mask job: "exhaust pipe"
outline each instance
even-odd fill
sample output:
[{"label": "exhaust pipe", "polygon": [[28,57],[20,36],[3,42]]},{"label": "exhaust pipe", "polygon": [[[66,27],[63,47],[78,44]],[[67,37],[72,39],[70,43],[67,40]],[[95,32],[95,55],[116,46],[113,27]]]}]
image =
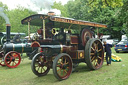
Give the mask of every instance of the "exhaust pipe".
[{"label": "exhaust pipe", "polygon": [[6,24],[6,42],[9,43],[10,43],[10,35],[11,25],[10,24]]},{"label": "exhaust pipe", "polygon": [[4,18],[6,22],[6,40],[8,44],[10,41],[10,31],[11,27],[9,19],[5,13],[4,14],[4,10],[1,6],[0,9],[0,16]]}]

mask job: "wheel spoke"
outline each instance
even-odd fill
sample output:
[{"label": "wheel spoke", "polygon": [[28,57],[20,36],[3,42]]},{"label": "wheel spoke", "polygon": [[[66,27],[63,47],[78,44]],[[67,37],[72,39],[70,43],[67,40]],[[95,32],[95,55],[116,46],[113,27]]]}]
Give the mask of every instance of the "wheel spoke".
[{"label": "wheel spoke", "polygon": [[57,70],[57,72],[62,70],[61,69],[61,68]]},{"label": "wheel spoke", "polygon": [[65,65],[66,63],[66,57],[65,59]]},{"label": "wheel spoke", "polygon": [[63,71],[63,77],[64,75],[64,69]]},{"label": "wheel spoke", "polygon": [[42,68],[44,71],[45,73],[45,70],[42,66]]},{"label": "wheel spoke", "polygon": [[64,71],[67,75],[67,71],[65,70]]},{"label": "wheel spoke", "polygon": [[93,64],[94,67],[96,62],[96,61],[94,61]]},{"label": "wheel spoke", "polygon": [[93,56],[93,59],[92,57],[91,62],[95,59],[95,56]]},{"label": "wheel spoke", "polygon": [[57,65],[57,67],[61,67],[61,65]]},{"label": "wheel spoke", "polygon": [[98,52],[102,51],[102,49],[99,49]]},{"label": "wheel spoke", "polygon": [[13,63],[18,64],[16,62]]},{"label": "wheel spoke", "polygon": [[98,67],[99,65],[98,61],[97,63],[96,63]]},{"label": "wheel spoke", "polygon": [[94,47],[96,51],[96,43],[94,43]]},{"label": "wheel spoke", "polygon": [[66,65],[70,63],[68,62],[64,64],[66,64]]},{"label": "wheel spoke", "polygon": [[59,60],[61,59],[58,60],[60,64],[64,64]]},{"label": "wheel spoke", "polygon": [[96,50],[92,47],[90,48],[94,51]]},{"label": "wheel spoke", "polygon": [[10,57],[13,57],[9,55],[7,55]]},{"label": "wheel spoke", "polygon": [[40,67],[39,65],[37,72],[38,70],[39,72]]},{"label": "wheel spoke", "polygon": [[94,53],[90,53],[90,55],[94,55]]},{"label": "wheel spoke", "polygon": [[64,64],[63,60],[64,58],[62,56],[61,61],[61,63]]},{"label": "wheel spoke", "polygon": [[12,62],[12,66],[14,66],[14,62]]},{"label": "wheel spoke", "polygon": [[101,59],[103,58],[99,56],[98,58]]}]

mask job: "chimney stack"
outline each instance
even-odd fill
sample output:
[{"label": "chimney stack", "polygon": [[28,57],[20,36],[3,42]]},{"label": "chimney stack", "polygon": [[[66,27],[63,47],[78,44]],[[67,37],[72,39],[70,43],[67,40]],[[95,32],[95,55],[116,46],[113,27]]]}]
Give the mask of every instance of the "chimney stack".
[{"label": "chimney stack", "polygon": [[55,13],[51,11],[46,14],[50,16],[55,16]]},{"label": "chimney stack", "polygon": [[9,43],[10,41],[10,35],[11,25],[10,24],[6,24],[6,42]]}]

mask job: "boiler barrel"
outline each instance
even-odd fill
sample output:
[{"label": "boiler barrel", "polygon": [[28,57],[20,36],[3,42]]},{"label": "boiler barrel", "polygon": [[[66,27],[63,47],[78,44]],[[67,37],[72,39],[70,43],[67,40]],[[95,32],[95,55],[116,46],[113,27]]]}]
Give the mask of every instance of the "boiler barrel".
[{"label": "boiler barrel", "polygon": [[4,49],[4,50],[6,53],[10,51],[15,51],[21,53],[27,52],[31,52],[36,49],[38,48],[32,47],[31,48],[31,43],[18,43],[20,44],[8,43],[10,44],[5,44]]}]

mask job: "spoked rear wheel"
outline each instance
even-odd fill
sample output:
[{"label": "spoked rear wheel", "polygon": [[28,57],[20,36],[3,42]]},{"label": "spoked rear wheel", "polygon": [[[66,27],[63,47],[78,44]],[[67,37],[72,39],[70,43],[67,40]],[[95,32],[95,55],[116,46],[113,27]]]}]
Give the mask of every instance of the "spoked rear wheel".
[{"label": "spoked rear wheel", "polygon": [[4,61],[5,61],[5,65],[11,68],[15,68],[20,64],[21,60],[20,54],[14,51],[12,51],[8,52],[5,56]]},{"label": "spoked rear wheel", "polygon": [[0,64],[1,66],[5,66],[4,59],[4,52],[2,50],[0,53]]},{"label": "spoked rear wheel", "polygon": [[54,60],[53,65],[53,73],[55,77],[59,80],[63,80],[67,79],[70,75],[72,71],[72,61],[71,57],[67,54],[66,53],[62,53],[58,55],[57,55]]},{"label": "spoked rear wheel", "polygon": [[94,70],[97,69],[101,68],[102,64],[103,64],[104,56],[104,52],[102,44],[100,40],[98,39],[90,39],[87,43],[85,49],[85,60],[87,64],[87,65],[89,68]]},{"label": "spoked rear wheel", "polygon": [[40,77],[40,76],[44,76],[47,75],[48,71],[49,73],[50,68],[47,61],[46,60],[45,55],[42,53],[37,53],[32,60],[31,67],[32,70],[34,74]]}]

